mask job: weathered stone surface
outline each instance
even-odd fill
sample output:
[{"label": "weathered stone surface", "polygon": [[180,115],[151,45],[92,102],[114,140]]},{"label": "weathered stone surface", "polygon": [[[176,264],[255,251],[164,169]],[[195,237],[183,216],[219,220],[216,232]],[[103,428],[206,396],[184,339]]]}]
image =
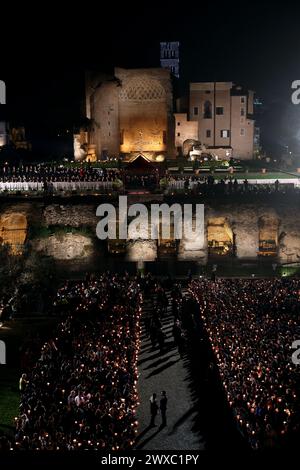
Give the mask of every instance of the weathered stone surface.
[{"label": "weathered stone surface", "polygon": [[179,248],[178,256],[178,260],[183,261],[196,261],[200,263],[201,265],[205,265],[207,262],[208,256],[207,249],[199,250],[188,250]]},{"label": "weathered stone surface", "polygon": [[104,155],[115,156],[121,153],[141,152],[147,154],[150,158],[156,154],[166,154],[170,156],[174,155],[174,123],[172,99],[172,84],[169,70],[159,68],[137,69],[129,69],[115,68],[114,76],[106,77],[101,74],[89,74],[86,85],[86,93],[87,117],[93,120],[94,124],[90,132],[90,140],[95,143],[98,159]]},{"label": "weathered stone surface", "polygon": [[96,208],[92,205],[82,204],[84,205],[62,205],[55,204],[47,206],[44,210],[43,215],[47,226],[52,225],[58,225],[75,227],[86,226],[94,227],[96,231],[96,226],[99,220],[96,216]]},{"label": "weathered stone surface", "polygon": [[[254,204],[238,204],[214,206],[205,205],[205,224],[204,245],[200,246],[199,241],[183,239],[179,245],[178,259],[198,261],[205,264],[207,260],[207,222],[209,218],[225,218],[232,230],[238,259],[256,259],[259,248],[259,236],[264,237],[271,236],[278,231],[278,261],[282,263],[293,262],[300,262],[300,209],[295,205],[283,205]],[[32,224],[38,227],[44,225],[48,226],[55,225],[73,227],[88,227],[95,233],[99,217],[96,217],[96,204],[67,204],[63,205],[51,204],[46,207],[42,204],[19,203],[21,204],[2,204],[0,215],[2,224],[0,230],[2,230],[9,218],[19,214],[26,217],[28,232],[26,228],[28,238]],[[127,250],[128,254],[127,259],[135,261],[141,259],[146,261],[155,259],[156,253],[156,241],[145,246],[144,242],[128,242]],[[79,247],[85,244],[84,239],[80,243],[78,237],[73,248],[70,247],[71,239],[74,234],[69,234],[70,238],[66,250],[67,254],[62,254],[65,248],[57,246],[62,243],[54,240],[52,236],[48,249],[46,239],[40,240],[39,250],[46,247],[49,253],[60,252],[63,259],[68,259],[72,256],[83,256]],[[265,236],[263,231],[267,231]]]},{"label": "weathered stone surface", "polygon": [[248,205],[241,205],[223,206],[218,209],[207,208],[207,218],[216,217],[222,217],[226,218],[233,232],[234,238],[234,242],[236,246],[236,254],[238,258],[245,259],[256,258],[259,247],[259,221],[260,217],[268,215],[276,218],[276,213],[273,208],[269,207],[253,205]]},{"label": "weathered stone surface", "polygon": [[130,261],[155,261],[157,257],[157,244],[156,240],[133,240],[127,243],[127,259]]},{"label": "weathered stone surface", "polygon": [[[204,231],[203,235],[198,236],[197,234],[190,236],[183,231],[183,237],[179,244],[178,255],[178,259],[181,260],[192,261],[196,260],[201,264],[206,264],[207,260],[208,253],[207,246],[207,229],[205,224],[202,231]],[[189,223],[189,230],[191,235],[196,226],[194,220],[194,226]]]},{"label": "weathered stone surface", "polygon": [[55,259],[64,261],[71,260],[81,260],[90,258],[93,253],[93,242],[89,237],[79,234],[68,233],[61,236],[59,235],[52,235],[46,238],[38,239],[33,242],[33,248],[44,253],[49,256],[51,256]]},{"label": "weathered stone surface", "polygon": [[279,250],[278,259],[281,263],[294,262],[299,262],[300,260],[300,211],[295,209],[295,207],[286,207],[279,209],[278,214],[280,218],[279,235]]},{"label": "weathered stone surface", "polygon": [[[207,229],[208,221],[216,220],[216,224],[219,220],[225,220],[233,233],[233,240],[236,247],[236,256],[240,259],[253,259],[257,258],[259,247],[259,236],[263,238],[269,236],[280,240],[279,253],[279,260],[283,262],[287,262],[287,254],[288,252],[290,261],[298,261],[297,254],[300,256],[300,225],[295,218],[295,209],[285,207],[277,208],[264,205],[247,204],[241,205],[234,204],[230,206],[224,205],[217,208],[205,206],[205,240],[207,240]],[[205,245],[201,251],[197,251],[196,247],[197,243],[195,240],[192,244],[189,240],[183,239],[180,244],[179,253],[179,259],[194,260],[201,262],[207,262],[207,245]]]}]

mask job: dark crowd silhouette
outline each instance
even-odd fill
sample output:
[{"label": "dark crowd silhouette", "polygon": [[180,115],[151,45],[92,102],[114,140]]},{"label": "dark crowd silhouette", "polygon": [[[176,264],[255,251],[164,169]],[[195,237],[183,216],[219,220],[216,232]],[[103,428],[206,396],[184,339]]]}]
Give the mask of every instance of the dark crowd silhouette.
[{"label": "dark crowd silhouette", "polygon": [[58,292],[55,304],[56,313],[62,317],[54,336],[44,344],[39,358],[34,367],[23,374],[20,380],[21,403],[19,415],[16,419],[16,427],[15,448],[29,450],[62,450],[97,449],[122,450],[131,448],[134,441],[137,424],[135,413],[138,402],[136,386],[137,380],[137,356],[139,347],[141,294],[138,282],[125,276],[105,274],[98,278],[78,283],[66,283]]},{"label": "dark crowd silhouette", "polygon": [[292,279],[262,280],[225,280],[219,279],[214,281],[203,279],[191,282],[190,290],[199,305],[199,313],[209,338],[225,393],[239,429],[254,449],[284,445],[294,440],[299,433],[300,413],[299,388],[299,368],[292,360],[292,343],[300,337],[300,281]]}]

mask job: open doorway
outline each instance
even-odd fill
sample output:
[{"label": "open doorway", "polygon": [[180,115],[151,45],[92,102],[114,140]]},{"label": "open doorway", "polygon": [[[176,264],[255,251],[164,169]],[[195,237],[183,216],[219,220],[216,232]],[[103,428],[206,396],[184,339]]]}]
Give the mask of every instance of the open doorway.
[{"label": "open doorway", "polygon": [[162,226],[162,222],[160,222],[159,227],[159,236],[157,242],[157,249],[158,257],[164,257],[173,256],[177,255],[179,242],[175,237],[174,222],[171,223],[170,228],[170,233],[168,237],[167,238],[163,238]]},{"label": "open doorway", "polygon": [[277,217],[271,216],[261,216],[258,223],[259,227],[259,250],[258,255],[265,257],[273,257],[277,256],[278,252],[278,241],[279,221]]},{"label": "open doorway", "polygon": [[213,217],[208,219],[207,231],[208,241],[208,254],[211,256],[228,256],[234,254],[234,234],[232,229],[227,219],[223,217]]}]

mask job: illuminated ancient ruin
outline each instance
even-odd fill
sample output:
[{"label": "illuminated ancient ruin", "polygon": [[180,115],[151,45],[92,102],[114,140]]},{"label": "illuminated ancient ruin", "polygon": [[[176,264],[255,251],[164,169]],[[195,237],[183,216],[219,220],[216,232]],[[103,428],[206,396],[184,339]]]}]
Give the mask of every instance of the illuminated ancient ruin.
[{"label": "illuminated ancient ruin", "polygon": [[26,215],[22,213],[16,212],[6,212],[0,216],[0,240],[1,244],[6,244],[10,247],[12,254],[17,255],[22,254],[27,235],[28,224]]},{"label": "illuminated ancient ruin", "polygon": [[88,74],[86,84],[86,116],[90,121],[90,126],[87,135],[82,131],[76,135],[75,144],[75,158],[80,161],[95,154],[99,160],[108,157],[131,156],[140,153],[155,161],[158,156],[161,160],[163,155],[174,156],[174,126],[171,79],[169,70],[156,68],[146,69],[126,69],[116,68],[112,77],[107,77],[97,73]]},{"label": "illuminated ancient ruin", "polygon": [[207,229],[208,251],[210,255],[221,255],[223,256],[233,254],[234,248],[234,237],[233,232],[226,218],[221,217],[208,218]]},{"label": "illuminated ancient ruin", "polygon": [[276,217],[268,216],[264,216],[260,218],[258,223],[259,227],[259,253],[257,253],[261,256],[276,256],[278,251],[278,237],[279,221]]}]

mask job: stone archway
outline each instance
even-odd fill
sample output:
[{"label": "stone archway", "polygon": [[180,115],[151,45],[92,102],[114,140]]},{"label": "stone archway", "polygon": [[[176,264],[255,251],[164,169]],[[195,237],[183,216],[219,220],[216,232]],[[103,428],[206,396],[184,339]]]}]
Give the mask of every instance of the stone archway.
[{"label": "stone archway", "polygon": [[10,246],[13,255],[17,255],[22,254],[27,235],[28,223],[26,215],[22,213],[14,212],[8,212],[0,215],[0,240],[1,244],[6,244]]},{"label": "stone archway", "polygon": [[234,234],[232,229],[226,217],[212,217],[208,219],[207,230],[208,254],[214,256],[223,256],[230,255],[234,254],[235,246]]},{"label": "stone archway", "polygon": [[278,244],[279,223],[279,219],[276,217],[271,215],[267,215],[259,218],[258,222],[259,230],[259,248],[258,255],[261,256],[268,257],[273,256],[277,256],[279,243]]}]

